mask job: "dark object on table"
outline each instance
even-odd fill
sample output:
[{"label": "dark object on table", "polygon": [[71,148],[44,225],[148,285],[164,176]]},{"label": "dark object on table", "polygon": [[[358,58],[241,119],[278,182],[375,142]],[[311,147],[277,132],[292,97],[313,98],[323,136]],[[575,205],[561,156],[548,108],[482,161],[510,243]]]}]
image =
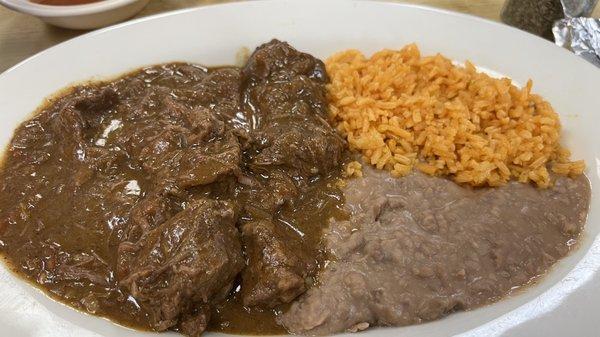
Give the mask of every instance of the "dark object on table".
[{"label": "dark object on table", "polygon": [[542,37],[551,41],[555,41],[555,34],[553,34],[553,27],[559,20],[590,16],[598,0],[507,0],[501,14],[501,20],[510,25]]},{"label": "dark object on table", "polygon": [[506,23],[517,28],[524,30],[549,40],[553,41],[552,26],[554,22],[563,18],[565,14],[560,0],[507,0],[501,14],[501,20]]}]

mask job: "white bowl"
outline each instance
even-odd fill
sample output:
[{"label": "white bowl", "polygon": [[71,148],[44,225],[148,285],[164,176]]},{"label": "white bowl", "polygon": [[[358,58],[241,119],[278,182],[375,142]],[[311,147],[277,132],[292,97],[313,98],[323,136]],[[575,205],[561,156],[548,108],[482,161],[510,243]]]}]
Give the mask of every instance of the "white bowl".
[{"label": "white bowl", "polygon": [[102,27],[122,21],[133,16],[143,9],[150,0],[105,0],[87,4],[64,6],[44,5],[25,0],[0,0],[0,4],[17,11],[35,16],[49,24],[66,28],[75,29],[92,29]]},{"label": "white bowl", "polygon": [[[347,48],[356,48],[368,53],[384,48],[398,48],[416,41],[423,54],[441,53],[459,62],[470,60],[479,66],[513,78],[518,83],[525,83],[530,77],[534,82],[533,91],[545,97],[561,116],[565,145],[572,150],[574,158],[585,160],[588,166],[587,174],[592,186],[591,210],[578,249],[561,261],[538,283],[521,292],[492,305],[467,312],[454,313],[439,321],[407,327],[371,329],[351,337],[500,337],[564,337],[596,337],[600,335],[600,219],[600,113],[600,69],[543,39],[507,26],[460,14],[421,7],[369,1],[321,0],[276,1],[253,1],[197,8],[167,13],[128,22],[81,36],[39,53],[0,75],[0,149],[8,143],[15,127],[30,116],[43,99],[65,86],[90,79],[107,79],[142,66],[164,62],[183,61],[215,66],[234,63],[241,47],[253,48],[273,38],[284,39],[297,48],[322,58]],[[174,332],[162,335],[129,330],[93,316],[86,315],[53,301],[31,285],[16,277],[0,264],[0,336],[61,337],[117,336],[122,337],[157,337],[178,336]]]}]

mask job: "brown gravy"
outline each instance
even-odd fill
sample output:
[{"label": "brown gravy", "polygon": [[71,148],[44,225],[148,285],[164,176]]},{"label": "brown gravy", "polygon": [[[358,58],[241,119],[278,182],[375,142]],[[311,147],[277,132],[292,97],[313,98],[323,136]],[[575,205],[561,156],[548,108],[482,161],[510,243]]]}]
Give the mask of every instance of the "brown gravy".
[{"label": "brown gravy", "polygon": [[[36,284],[51,296],[78,309],[136,328],[158,330],[173,329],[195,337],[205,329],[248,334],[269,334],[285,332],[274,322],[275,313],[307,288],[320,260],[320,233],[330,216],[343,216],[341,192],[333,185],[345,156],[343,142],[326,122],[324,85],[327,79],[321,62],[276,40],[259,48],[244,68],[226,67],[210,69],[191,64],[173,63],[148,67],[111,81],[80,86],[57,98],[15,131],[0,172],[0,251],[19,275]],[[264,67],[270,67],[270,74],[264,75]]]}]

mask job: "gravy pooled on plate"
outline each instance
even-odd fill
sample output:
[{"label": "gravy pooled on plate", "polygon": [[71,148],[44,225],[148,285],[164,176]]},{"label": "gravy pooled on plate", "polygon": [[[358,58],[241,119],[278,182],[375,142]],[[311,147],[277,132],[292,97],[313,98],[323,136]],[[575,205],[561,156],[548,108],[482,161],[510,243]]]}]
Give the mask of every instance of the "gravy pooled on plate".
[{"label": "gravy pooled on plate", "polygon": [[88,312],[107,317],[126,325],[157,330],[175,329],[197,337],[210,323],[215,330],[245,333],[284,333],[274,322],[274,311],[306,290],[319,264],[321,230],[331,216],[341,216],[342,195],[333,183],[346,156],[344,142],[327,123],[325,91],[327,76],[322,62],[277,40],[259,47],[242,69],[233,67],[211,68],[179,63],[152,66],[109,82],[74,87],[70,93],[52,100],[41,112],[18,127],[6,154],[0,176],[0,249],[17,273],[38,284],[53,297]]}]

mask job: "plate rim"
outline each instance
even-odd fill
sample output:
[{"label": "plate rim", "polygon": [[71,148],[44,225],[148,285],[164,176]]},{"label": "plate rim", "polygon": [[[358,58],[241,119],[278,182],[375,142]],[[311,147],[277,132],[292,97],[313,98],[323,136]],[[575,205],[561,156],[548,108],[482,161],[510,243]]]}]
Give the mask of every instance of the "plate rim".
[{"label": "plate rim", "polygon": [[89,39],[113,30],[129,26],[133,26],[148,21],[152,21],[164,17],[181,15],[190,12],[202,11],[214,7],[245,6],[257,4],[264,4],[286,2],[310,3],[311,2],[317,4],[321,1],[344,3],[370,3],[378,5],[413,8],[481,22],[492,25],[500,29],[503,29],[527,36],[532,39],[549,44],[578,59],[578,62],[586,63],[590,67],[600,72],[600,68],[596,67],[587,61],[575,55],[566,49],[538,36],[503,23],[471,14],[420,4],[398,2],[391,0],[282,0],[237,0],[232,2],[222,3],[215,3],[193,7],[178,9],[137,18],[112,25],[82,34],[56,44],[38,52],[24,59],[0,73],[0,80],[6,75],[34,59],[61,47],[77,41]]}]

